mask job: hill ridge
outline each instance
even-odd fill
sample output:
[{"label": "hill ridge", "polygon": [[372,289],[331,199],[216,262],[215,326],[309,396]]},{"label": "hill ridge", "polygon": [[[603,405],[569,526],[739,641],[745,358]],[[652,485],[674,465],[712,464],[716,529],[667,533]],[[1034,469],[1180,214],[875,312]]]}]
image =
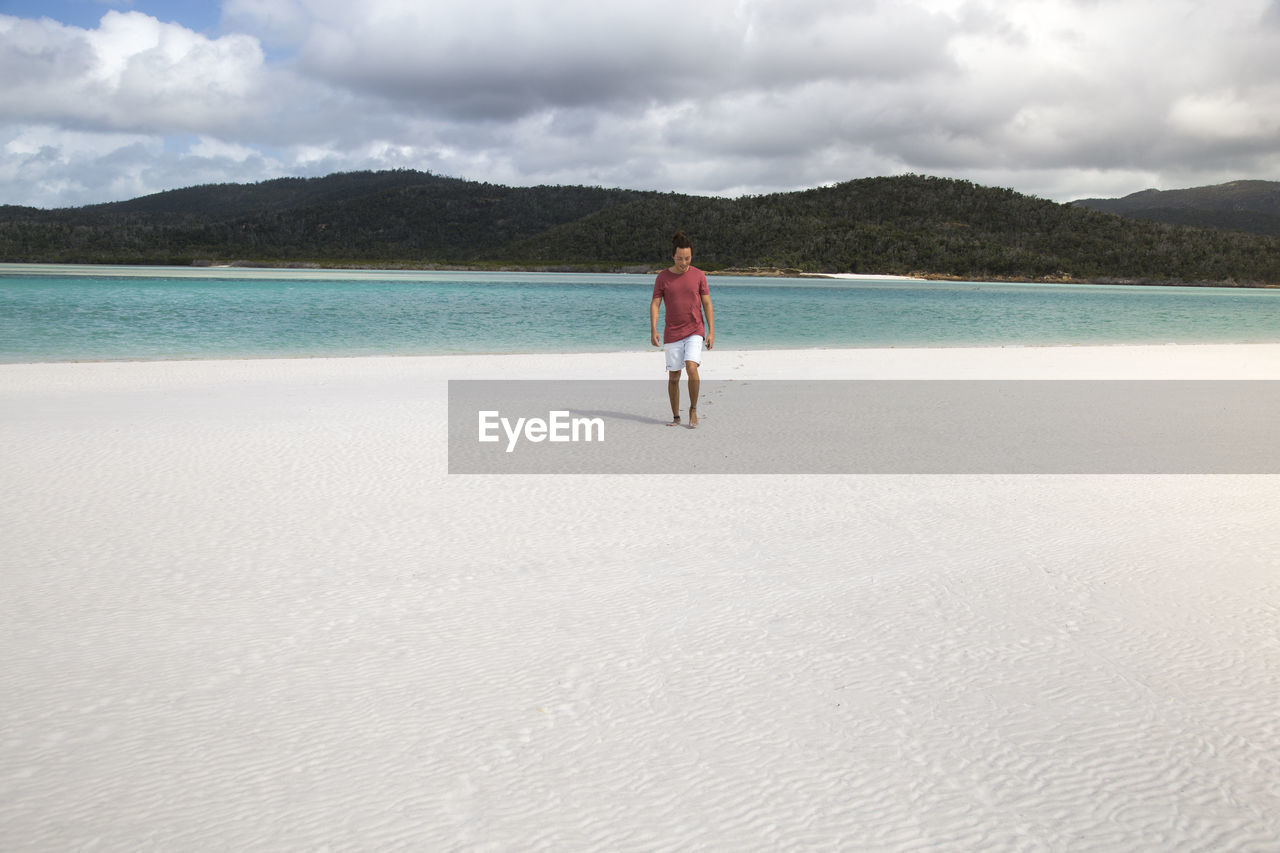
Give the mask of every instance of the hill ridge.
[{"label": "hill ridge", "polygon": [[1169,190],[1147,189],[1119,198],[1090,198],[1075,200],[1072,204],[1094,210],[1111,213],[1131,218],[1194,227],[1241,231],[1270,236],[1280,235],[1280,182],[1261,180],[1238,180],[1215,185]]}]

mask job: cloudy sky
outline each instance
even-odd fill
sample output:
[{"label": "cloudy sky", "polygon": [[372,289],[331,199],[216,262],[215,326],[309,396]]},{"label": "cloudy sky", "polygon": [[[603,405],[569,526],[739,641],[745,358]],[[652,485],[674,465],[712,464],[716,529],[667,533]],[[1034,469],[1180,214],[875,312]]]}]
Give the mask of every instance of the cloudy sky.
[{"label": "cloudy sky", "polygon": [[581,184],[726,195],[806,188],[853,178],[910,172],[959,177],[1059,200],[1209,184],[1240,178],[1280,179],[1280,0],[576,0],[207,0],[0,0],[0,203],[55,207],[121,199],[192,184],[401,167],[505,184]]}]

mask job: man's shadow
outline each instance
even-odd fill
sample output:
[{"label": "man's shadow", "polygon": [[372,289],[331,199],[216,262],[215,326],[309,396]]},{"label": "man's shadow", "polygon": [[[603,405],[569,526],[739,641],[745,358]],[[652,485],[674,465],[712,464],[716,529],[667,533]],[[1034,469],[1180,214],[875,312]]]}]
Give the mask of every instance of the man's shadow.
[{"label": "man's shadow", "polygon": [[629,412],[610,411],[602,410],[571,410],[571,414],[580,416],[595,417],[603,417],[628,420],[641,423],[656,424],[663,424],[667,423],[669,419],[656,418],[644,416]]}]

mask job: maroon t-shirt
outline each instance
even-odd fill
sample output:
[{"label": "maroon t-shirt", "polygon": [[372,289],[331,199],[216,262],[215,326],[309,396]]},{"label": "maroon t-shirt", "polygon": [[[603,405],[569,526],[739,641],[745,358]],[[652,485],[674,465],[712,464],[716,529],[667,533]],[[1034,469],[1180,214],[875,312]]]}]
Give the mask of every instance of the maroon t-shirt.
[{"label": "maroon t-shirt", "polygon": [[684,274],[677,275],[666,268],[657,274],[652,298],[662,298],[665,306],[665,322],[663,344],[672,343],[696,334],[706,337],[701,306],[701,295],[709,295],[709,288],[705,274],[695,267],[690,266]]}]

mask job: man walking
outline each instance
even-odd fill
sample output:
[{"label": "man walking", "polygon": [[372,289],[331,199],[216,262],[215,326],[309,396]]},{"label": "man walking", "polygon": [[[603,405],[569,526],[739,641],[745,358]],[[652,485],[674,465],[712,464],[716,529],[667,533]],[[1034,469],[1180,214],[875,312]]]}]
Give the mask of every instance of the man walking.
[{"label": "man walking", "polygon": [[665,322],[662,344],[665,350],[669,397],[673,418],[667,425],[674,426],[681,424],[679,382],[682,370],[687,374],[689,397],[689,428],[698,427],[697,404],[700,381],[698,371],[704,339],[707,350],[714,347],[714,321],[712,303],[705,273],[691,265],[692,251],[691,242],[681,231],[673,235],[673,265],[657,274],[650,307],[651,345],[659,346],[657,323],[660,303],[665,303]]}]

